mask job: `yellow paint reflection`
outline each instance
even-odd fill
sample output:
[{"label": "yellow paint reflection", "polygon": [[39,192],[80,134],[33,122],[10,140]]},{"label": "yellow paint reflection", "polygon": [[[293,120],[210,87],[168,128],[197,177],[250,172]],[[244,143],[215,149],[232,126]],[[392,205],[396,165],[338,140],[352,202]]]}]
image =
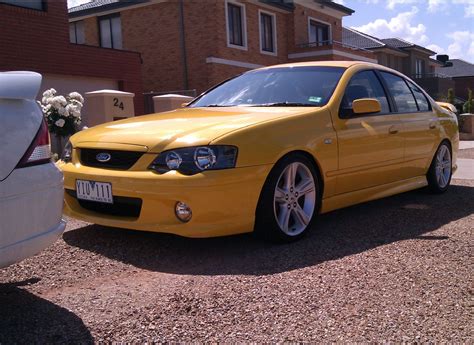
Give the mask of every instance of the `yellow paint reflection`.
[{"label": "yellow paint reflection", "polygon": [[377,135],[376,131],[374,129],[371,125],[364,121],[362,121],[361,124],[369,133],[369,134],[373,136]]}]

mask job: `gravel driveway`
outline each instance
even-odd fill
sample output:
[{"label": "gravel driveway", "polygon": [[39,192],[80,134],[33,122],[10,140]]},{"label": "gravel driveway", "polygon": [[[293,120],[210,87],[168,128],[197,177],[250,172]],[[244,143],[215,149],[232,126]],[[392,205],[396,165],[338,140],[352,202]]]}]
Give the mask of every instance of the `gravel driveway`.
[{"label": "gravel driveway", "polygon": [[472,272],[473,263],[474,181],[456,180],[447,195],[432,195],[420,190],[322,215],[314,231],[302,241],[289,245],[274,245],[257,242],[250,235],[198,240],[166,235],[112,229],[71,221],[62,239],[37,256],[0,271],[0,343],[131,341],[252,341],[256,342],[295,341],[327,342],[331,341],[454,342],[473,343],[474,326],[473,322],[474,292]]}]

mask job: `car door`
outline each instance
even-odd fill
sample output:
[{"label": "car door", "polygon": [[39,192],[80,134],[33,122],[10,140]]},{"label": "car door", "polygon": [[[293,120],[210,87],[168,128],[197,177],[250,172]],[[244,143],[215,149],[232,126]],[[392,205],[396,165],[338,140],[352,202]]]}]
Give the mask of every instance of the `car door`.
[{"label": "car door", "polygon": [[[338,156],[339,160],[336,185],[336,193],[341,194],[385,184],[396,181],[400,179],[399,170],[403,163],[403,153],[404,139],[400,133],[401,125],[399,116],[393,113],[389,99],[378,75],[372,70],[365,70],[359,72],[352,77],[347,86],[339,110],[339,115],[334,122],[338,140]],[[353,100],[362,98],[375,98],[381,103],[381,112],[373,114],[356,115],[351,112]]]},{"label": "car door", "polygon": [[430,104],[426,96],[420,88],[413,83],[399,76],[386,72],[381,72],[381,75],[390,93],[402,123],[402,128],[401,132],[405,140],[404,155],[404,165],[401,172],[405,178],[409,178],[424,175],[426,172],[426,168],[430,163],[432,158],[432,154],[435,149],[438,142],[439,130],[439,121]]}]

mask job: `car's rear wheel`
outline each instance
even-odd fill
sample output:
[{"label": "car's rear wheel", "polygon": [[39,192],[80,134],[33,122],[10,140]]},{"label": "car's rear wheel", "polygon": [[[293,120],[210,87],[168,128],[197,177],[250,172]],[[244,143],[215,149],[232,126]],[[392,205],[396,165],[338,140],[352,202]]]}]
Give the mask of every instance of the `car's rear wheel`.
[{"label": "car's rear wheel", "polygon": [[320,202],[318,176],[316,171],[311,161],[305,156],[301,154],[292,154],[279,161],[272,170],[263,188],[259,203],[257,210],[255,232],[257,235],[266,239],[281,242],[290,242],[298,239],[305,235],[311,227],[318,212]]},{"label": "car's rear wheel", "polygon": [[434,157],[427,175],[428,185],[430,190],[435,193],[442,193],[446,191],[449,187],[451,181],[452,173],[452,163],[451,148],[447,142],[442,142],[438,148]]}]

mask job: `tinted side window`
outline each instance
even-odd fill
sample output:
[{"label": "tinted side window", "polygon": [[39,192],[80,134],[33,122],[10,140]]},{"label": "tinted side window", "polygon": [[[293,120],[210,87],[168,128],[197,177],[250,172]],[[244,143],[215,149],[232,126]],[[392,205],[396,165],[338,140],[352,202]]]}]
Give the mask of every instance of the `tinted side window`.
[{"label": "tinted side window", "polygon": [[382,72],[381,73],[394,100],[399,112],[417,112],[418,108],[414,97],[411,91],[406,83],[402,78],[390,73]]},{"label": "tinted side window", "polygon": [[415,85],[413,83],[409,82],[408,83],[411,89],[412,90],[418,105],[419,111],[429,111],[430,109],[430,105],[428,100],[421,90]]},{"label": "tinted side window", "polygon": [[376,75],[373,71],[364,71],[358,73],[352,77],[346,89],[342,102],[342,109],[352,109],[352,102],[357,99],[364,98],[375,98],[381,103],[381,113],[389,113],[390,110],[387,98],[380,82]]}]

